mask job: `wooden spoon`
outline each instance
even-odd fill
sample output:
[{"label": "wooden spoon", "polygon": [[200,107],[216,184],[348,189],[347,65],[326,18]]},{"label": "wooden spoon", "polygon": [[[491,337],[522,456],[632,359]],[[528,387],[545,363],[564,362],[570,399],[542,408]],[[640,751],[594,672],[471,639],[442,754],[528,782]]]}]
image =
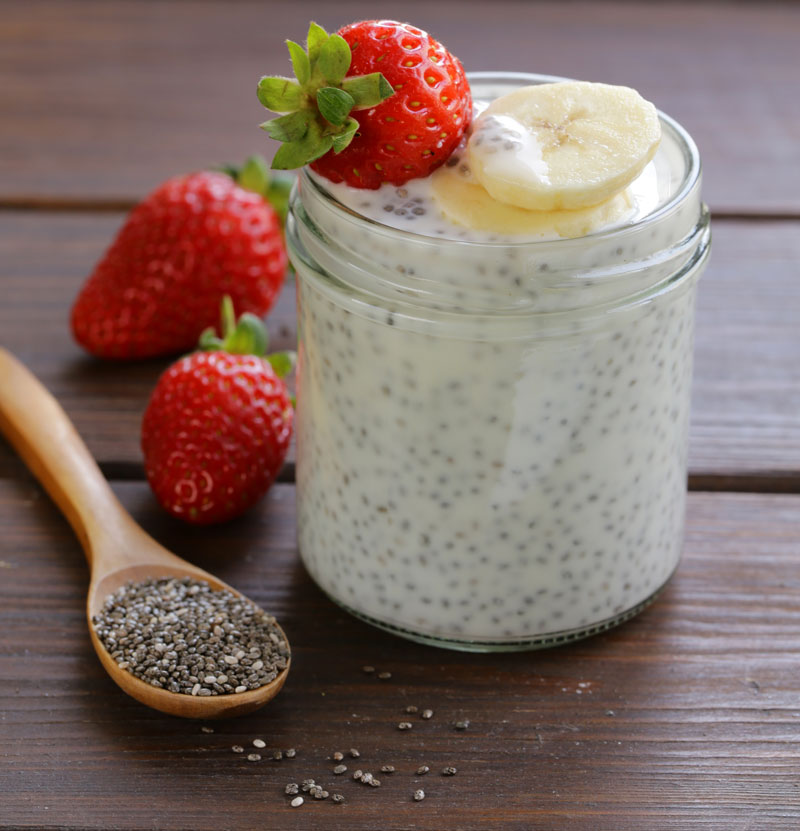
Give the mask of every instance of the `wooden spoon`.
[{"label": "wooden spoon", "polygon": [[91,618],[100,611],[106,598],[126,583],[153,577],[187,577],[206,581],[215,589],[226,589],[242,596],[216,577],[169,552],[137,525],[118,500],[64,411],[54,398],[28,370],[6,350],[0,347],[0,429],[5,435],[69,521],[83,546],[91,571],[86,609],[91,639],[100,661],[115,683],[135,699],[162,712],[188,718],[213,719],[249,713],[270,701],[284,685],[290,664],[271,683],[243,693],[201,697],[171,692],[151,686],[118,666],[96,635]]}]

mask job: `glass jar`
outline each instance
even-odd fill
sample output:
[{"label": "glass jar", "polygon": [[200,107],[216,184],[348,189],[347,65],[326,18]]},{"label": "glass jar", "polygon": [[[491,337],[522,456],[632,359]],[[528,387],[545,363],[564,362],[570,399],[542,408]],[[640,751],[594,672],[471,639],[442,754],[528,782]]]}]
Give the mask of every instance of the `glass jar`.
[{"label": "glass jar", "polygon": [[[368,622],[414,640],[472,651],[515,650],[553,645],[602,631],[636,614],[654,598],[677,567],[682,548],[696,283],[710,252],[709,216],[700,200],[700,162],[694,142],[680,126],[662,114],[663,140],[649,172],[659,197],[650,211],[631,222],[574,239],[469,242],[408,233],[365,218],[336,200],[321,181],[304,171],[293,198],[286,232],[298,286],[297,486],[299,551],[308,572],[331,599]],[[546,76],[485,73],[470,76],[474,98],[488,100],[523,85],[558,80]]]}]

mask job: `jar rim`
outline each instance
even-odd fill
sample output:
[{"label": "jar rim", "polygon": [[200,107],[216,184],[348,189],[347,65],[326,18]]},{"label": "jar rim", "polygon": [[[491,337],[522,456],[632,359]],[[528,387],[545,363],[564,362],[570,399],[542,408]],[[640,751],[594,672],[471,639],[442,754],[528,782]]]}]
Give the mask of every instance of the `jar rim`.
[{"label": "jar rim", "polygon": [[[631,234],[638,234],[657,224],[680,205],[689,196],[700,180],[702,169],[698,148],[688,132],[680,123],[662,111],[657,109],[659,121],[673,133],[684,159],[685,171],[681,184],[665,202],[643,217],[632,223],[617,225],[592,231],[579,237],[547,239],[529,239],[471,240],[434,236],[397,228],[363,215],[343,203],[326,189],[323,182],[315,176],[310,175],[308,166],[300,170],[304,184],[313,188],[317,194],[335,205],[348,221],[376,232],[418,244],[434,241],[437,246],[451,246],[481,248],[523,248],[533,246],[542,252],[556,248],[568,248],[571,243],[600,242],[612,239],[622,239]],[[495,83],[510,82],[553,83],[574,80],[566,77],[534,73],[503,71],[479,71],[468,73],[469,82]]]},{"label": "jar rim", "polygon": [[[638,219],[574,238],[474,240],[417,233],[384,224],[343,203],[325,187],[325,181],[304,170],[297,181],[290,204],[286,236],[292,258],[320,277],[327,289],[358,308],[360,303],[418,321],[482,319],[523,321],[535,318],[561,329],[560,321],[606,317],[610,310],[634,306],[684,283],[706,260],[710,236],[708,213],[700,199],[701,170],[698,151],[690,136],[676,121],[659,112],[666,138],[662,145],[665,189],[661,193],[662,201]],[[536,81],[541,83],[563,80],[557,77],[525,73],[483,72],[469,75],[475,87],[481,84],[487,97]]]}]

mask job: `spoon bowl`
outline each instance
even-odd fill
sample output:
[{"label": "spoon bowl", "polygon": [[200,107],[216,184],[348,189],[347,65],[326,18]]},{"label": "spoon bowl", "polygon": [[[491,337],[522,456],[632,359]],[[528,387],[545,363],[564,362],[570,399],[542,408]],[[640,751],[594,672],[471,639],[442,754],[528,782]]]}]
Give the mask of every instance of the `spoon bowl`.
[{"label": "spoon bowl", "polygon": [[[258,709],[277,695],[286,680],[290,663],[288,658],[286,668],[272,681],[256,689],[241,693],[202,697],[173,692],[152,686],[119,666],[107,650],[95,631],[92,618],[101,611],[106,598],[128,583],[141,581],[151,578],[190,578],[207,582],[215,590],[226,590],[241,597],[240,593],[214,575],[194,566],[171,553],[142,531],[142,535],[155,547],[142,552],[143,562],[133,565],[124,565],[113,571],[94,574],[87,597],[86,612],[91,640],[100,662],[117,685],[126,693],[140,702],[162,712],[181,717],[209,720],[244,715]],[[283,630],[276,624],[281,637],[289,644]]]},{"label": "spoon bowl", "polygon": [[[5,349],[0,348],[0,429],[70,522],[82,545],[91,570],[86,611],[91,640],[99,659],[113,681],[125,692],[143,704],[170,715],[200,719],[217,719],[250,713],[273,699],[286,681],[291,659],[274,680],[254,690],[213,696],[194,696],[154,687],[118,666],[96,634],[92,620],[101,610],[107,597],[129,582],[162,577],[186,577],[207,582],[214,590],[227,590],[241,597],[240,593],[210,573],[191,564],[164,548],[138,525],[119,502],[66,414],[54,398],[30,372]],[[278,626],[281,635],[288,644],[285,634]]]}]

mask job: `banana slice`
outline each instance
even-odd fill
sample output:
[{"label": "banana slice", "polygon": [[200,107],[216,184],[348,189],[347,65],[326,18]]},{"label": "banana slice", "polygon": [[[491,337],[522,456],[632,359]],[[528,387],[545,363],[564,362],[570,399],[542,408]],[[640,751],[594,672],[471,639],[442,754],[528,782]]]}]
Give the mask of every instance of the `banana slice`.
[{"label": "banana slice", "polygon": [[474,230],[532,237],[548,237],[557,236],[569,238],[584,236],[597,228],[607,226],[619,220],[632,210],[632,200],[627,190],[597,205],[575,210],[547,211],[528,210],[497,201],[473,177],[466,162],[461,161],[453,167],[440,167],[431,177],[432,194],[439,210],[452,222]]},{"label": "banana slice", "polygon": [[524,87],[497,99],[476,120],[468,145],[469,159],[476,178],[496,200],[527,210],[573,210],[602,203],[621,191],[638,176],[655,154],[662,134],[656,108],[632,88],[585,82],[560,82]]}]

